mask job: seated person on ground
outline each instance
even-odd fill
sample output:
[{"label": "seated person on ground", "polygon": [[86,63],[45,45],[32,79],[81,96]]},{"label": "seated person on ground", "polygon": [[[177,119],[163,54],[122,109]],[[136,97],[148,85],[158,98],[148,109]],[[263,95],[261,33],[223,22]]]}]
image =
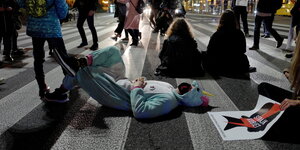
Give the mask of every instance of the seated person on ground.
[{"label": "seated person on ground", "polygon": [[159,54],[159,56],[161,63],[156,70],[155,75],[160,75],[174,77],[190,77],[203,76],[204,72],[202,66],[202,57],[201,53],[198,49],[197,44],[192,33],[192,29],[185,19],[181,18],[176,18],[169,28],[166,34],[166,38],[163,44],[162,49]]},{"label": "seated person on ground", "polygon": [[275,86],[268,83],[262,83],[258,86],[258,90],[259,94],[267,97],[281,103],[281,109],[285,111],[278,121],[276,122],[268,133],[267,138],[273,138],[277,140],[280,140],[299,143],[299,138],[300,132],[299,128],[300,124],[298,119],[300,110],[300,102],[299,98],[300,94],[300,67],[299,69],[300,63],[300,37],[298,35],[295,50],[295,55],[292,61],[291,66],[289,70],[285,70],[285,74],[291,82],[291,88],[294,92],[289,91]]},{"label": "seated person on ground", "polygon": [[[103,49],[93,52],[85,58],[76,59],[76,58],[67,56],[59,53],[59,51],[54,50],[54,55],[57,61],[68,74],[64,78],[62,86],[51,93],[46,94],[45,101],[60,102],[65,102],[67,98],[66,92],[71,89],[77,84],[82,88],[93,98],[101,104],[105,106],[121,110],[129,111],[133,112],[134,117],[139,118],[152,118],[166,114],[178,106],[181,105],[193,107],[194,106],[208,106],[208,98],[203,95],[198,83],[195,80],[192,84],[184,83],[180,84],[177,89],[170,84],[166,82],[152,80],[144,81],[144,78],[138,78],[132,82],[125,77],[125,67],[119,49],[116,47],[108,47]],[[64,99],[57,99],[60,97],[64,97]]]},{"label": "seated person on ground", "polygon": [[233,11],[227,9],[222,15],[220,21],[217,31],[211,36],[209,43],[207,47],[207,52],[204,63],[205,70],[212,73],[223,74],[235,74],[251,72],[255,71],[255,67],[250,67],[248,59],[245,54],[246,50],[246,40],[244,35],[242,31],[238,27]]}]

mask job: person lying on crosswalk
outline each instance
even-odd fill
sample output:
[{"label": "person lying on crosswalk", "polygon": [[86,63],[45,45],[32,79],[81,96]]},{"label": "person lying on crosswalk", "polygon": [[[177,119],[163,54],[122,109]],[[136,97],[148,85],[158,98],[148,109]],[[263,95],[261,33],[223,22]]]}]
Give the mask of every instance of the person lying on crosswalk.
[{"label": "person lying on crosswalk", "polygon": [[105,106],[121,110],[129,111],[133,112],[134,117],[139,118],[154,118],[168,113],[175,108],[180,105],[192,107],[197,106],[208,106],[208,98],[203,93],[197,81],[193,81],[192,84],[187,83],[183,83],[178,86],[178,88],[175,88],[170,84],[166,82],[151,80],[145,81],[145,78],[138,78],[132,82],[125,77],[125,66],[120,54],[120,50],[116,47],[112,46],[93,52],[85,58],[78,59],[71,57],[64,56],[54,49],[54,56],[63,69],[70,74],[65,76],[62,86],[58,89],[51,93],[46,94],[45,101],[53,101],[58,102],[67,100],[67,91],[72,89],[75,85],[79,85],[83,89],[93,98],[101,104]]}]

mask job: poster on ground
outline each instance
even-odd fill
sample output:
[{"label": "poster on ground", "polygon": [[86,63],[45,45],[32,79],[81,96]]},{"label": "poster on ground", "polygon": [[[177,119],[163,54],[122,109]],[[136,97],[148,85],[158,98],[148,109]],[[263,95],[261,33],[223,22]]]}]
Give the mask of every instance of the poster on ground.
[{"label": "poster on ground", "polygon": [[256,106],[253,110],[249,111],[235,111],[213,112],[208,112],[209,116],[214,124],[223,140],[245,140],[261,138],[272,126],[280,117],[284,113],[280,109],[280,103],[274,101],[266,97],[259,95],[258,101]]}]

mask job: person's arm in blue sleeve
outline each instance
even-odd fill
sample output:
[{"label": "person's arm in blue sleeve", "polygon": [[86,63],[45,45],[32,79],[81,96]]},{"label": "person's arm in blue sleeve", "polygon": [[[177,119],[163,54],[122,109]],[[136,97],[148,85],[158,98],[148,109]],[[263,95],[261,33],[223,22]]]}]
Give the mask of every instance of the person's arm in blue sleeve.
[{"label": "person's arm in blue sleeve", "polygon": [[145,97],[144,92],[142,88],[136,88],[132,90],[130,95],[132,111],[135,118],[152,118],[160,116],[168,113],[172,110],[178,106],[178,103],[171,94],[157,94],[150,97]]},{"label": "person's arm in blue sleeve", "polygon": [[57,14],[57,15],[59,19],[63,19],[66,18],[68,11],[68,6],[65,0],[55,0],[55,7]]},{"label": "person's arm in blue sleeve", "polygon": [[176,107],[178,106],[178,103],[176,99],[173,95],[172,93],[166,94],[157,94],[150,96],[145,96],[143,89],[146,85],[148,83],[144,82],[144,78],[137,78],[133,83],[133,88],[130,95],[132,111],[135,118],[152,118],[160,116],[168,113]]}]

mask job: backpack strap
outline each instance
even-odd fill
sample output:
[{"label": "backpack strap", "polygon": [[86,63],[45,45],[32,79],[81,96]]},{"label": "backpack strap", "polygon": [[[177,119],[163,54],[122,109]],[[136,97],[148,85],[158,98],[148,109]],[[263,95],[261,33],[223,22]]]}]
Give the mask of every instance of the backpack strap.
[{"label": "backpack strap", "polygon": [[136,10],[136,7],[132,2],[131,0],[130,1],[130,2],[133,6]]}]

